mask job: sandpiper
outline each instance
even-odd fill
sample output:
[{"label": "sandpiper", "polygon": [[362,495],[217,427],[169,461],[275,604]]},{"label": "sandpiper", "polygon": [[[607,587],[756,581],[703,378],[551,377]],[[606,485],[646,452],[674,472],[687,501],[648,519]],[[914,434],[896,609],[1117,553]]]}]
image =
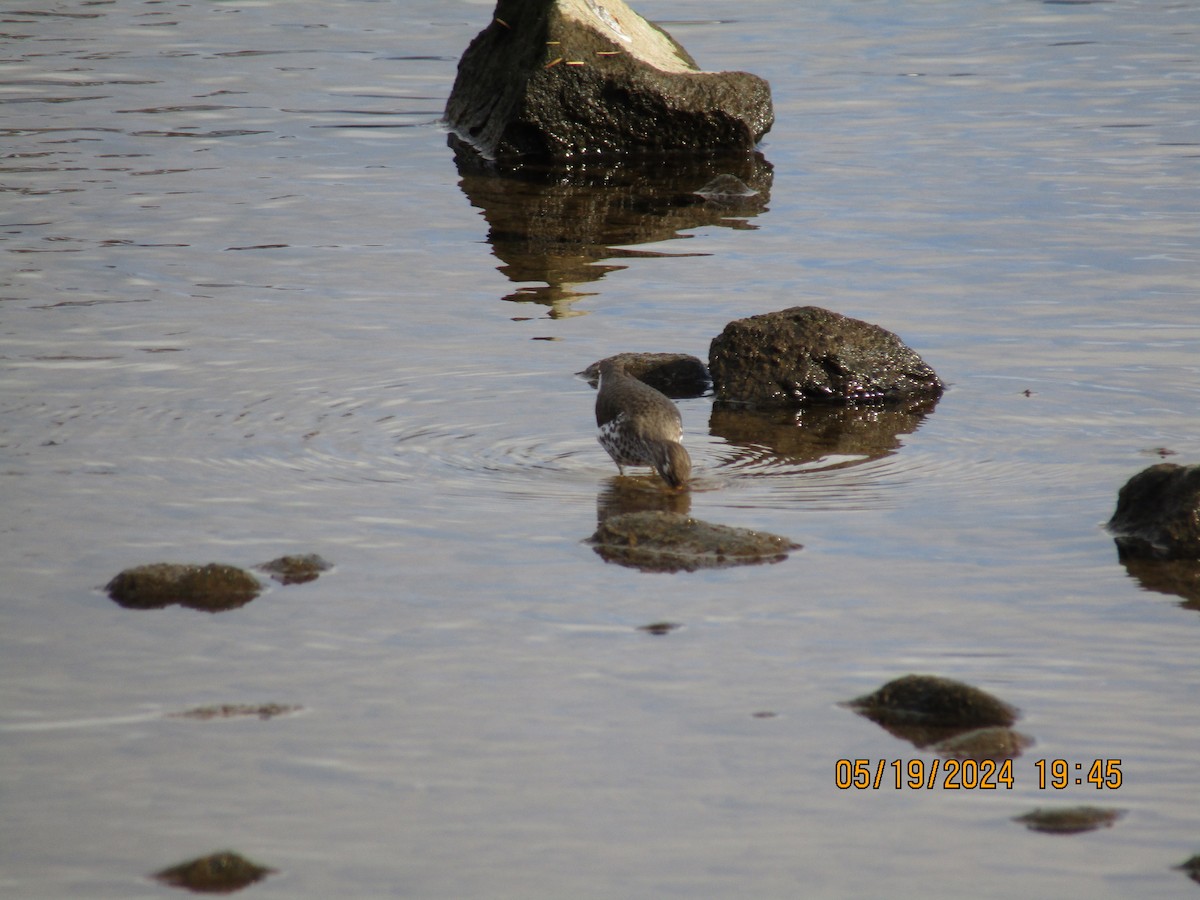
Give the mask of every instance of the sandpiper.
[{"label": "sandpiper", "polygon": [[682,423],[679,411],[673,402],[662,393],[627,373],[620,361],[611,358],[601,361],[599,388],[595,406],[599,442],[613,459],[622,475],[626,466],[653,466],[671,488],[682,488],[690,477],[691,463],[689,455],[680,442],[682,437]]}]

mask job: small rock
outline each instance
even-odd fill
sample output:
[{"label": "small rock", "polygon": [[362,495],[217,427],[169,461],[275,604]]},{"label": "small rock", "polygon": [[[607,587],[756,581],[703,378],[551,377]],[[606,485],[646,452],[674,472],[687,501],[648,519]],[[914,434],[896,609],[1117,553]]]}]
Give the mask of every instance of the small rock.
[{"label": "small rock", "polygon": [[1135,475],[1120,489],[1116,509],[1107,526],[1115,541],[1121,558],[1181,560],[1200,560],[1200,465],[1182,466],[1170,463],[1161,463],[1150,467]]},{"label": "small rock", "polygon": [[786,538],[768,533],[707,523],[680,513],[661,511],[643,511],[620,514],[606,519],[589,540],[604,560],[648,571],[671,572],[777,562],[801,546]]},{"label": "small rock", "polygon": [[1047,833],[1060,834],[1071,834],[1091,831],[1103,827],[1110,827],[1123,815],[1124,811],[1090,806],[1081,806],[1053,810],[1039,808],[1022,816],[1014,817],[1013,821],[1021,822],[1031,830]]},{"label": "small rock", "polygon": [[195,708],[182,712],[169,714],[167,718],[179,718],[203,721],[245,717],[256,717],[263,720],[300,711],[303,707],[270,703],[260,705],[230,704]]},{"label": "small rock", "polygon": [[488,159],[555,160],[602,155],[751,151],[774,122],[769,85],[759,77],[741,72],[703,73],[683,47],[620,0],[498,0],[492,23],[473,40],[462,56],[445,112],[453,143],[464,143]]},{"label": "small rock", "polygon": [[285,585],[305,583],[318,579],[320,573],[330,569],[332,565],[317,554],[304,554],[302,555],[286,555],[254,567],[259,570],[270,574],[273,579]]},{"label": "small rock", "polygon": [[870,694],[848,701],[845,705],[878,723],[911,723],[929,726],[973,729],[988,727],[1009,727],[1017,718],[1017,709],[975,687],[943,677],[910,674],[894,680]]},{"label": "small rock", "polygon": [[792,308],[733,321],[710,343],[709,366],[717,400],[762,407],[797,406],[819,403],[892,403],[916,399],[937,400],[945,388],[936,374],[915,352],[903,344],[897,336],[881,327],[812,306]]},{"label": "small rock", "polygon": [[[707,369],[697,357],[681,353],[645,353],[623,352],[608,358],[619,361],[627,373],[674,399],[700,397],[709,389],[710,383]],[[585,378],[594,388],[598,384],[600,360],[593,363],[577,374]]]},{"label": "small rock", "polygon": [[638,630],[657,636],[665,635],[682,627],[680,624],[665,621],[662,621],[640,626]]},{"label": "small rock", "polygon": [[105,588],[112,600],[125,608],[136,609],[157,609],[176,604],[190,608],[214,613],[240,607],[254,599],[261,592],[261,585],[253,575],[237,567],[216,563],[201,566],[188,564],[156,563],[123,570],[108,583]]},{"label": "small rock", "polygon": [[943,757],[965,760],[1000,760],[1016,758],[1027,748],[1034,743],[1032,738],[1005,727],[987,727],[962,732],[936,742],[932,749]]},{"label": "small rock", "polygon": [[1194,881],[1200,884],[1200,854],[1196,854],[1177,867],[1174,867],[1184,872]]},{"label": "small rock", "polygon": [[166,885],[183,888],[198,893],[233,893],[261,880],[277,871],[249,861],[235,852],[226,850],[179,864],[155,873],[152,877]]}]

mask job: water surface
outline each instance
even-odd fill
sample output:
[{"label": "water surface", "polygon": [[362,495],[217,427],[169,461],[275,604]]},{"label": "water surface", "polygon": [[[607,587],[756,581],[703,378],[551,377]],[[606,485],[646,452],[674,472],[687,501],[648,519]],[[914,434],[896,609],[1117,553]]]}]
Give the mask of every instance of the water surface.
[{"label": "water surface", "polygon": [[[761,147],[762,205],[725,214],[673,203],[712,172],[498,183],[458,169],[438,121],[462,50],[491,16],[490,3],[265,1],[168,5],[120,0],[10,9],[3,15],[0,402],[4,585],[0,597],[0,889],[23,898],[163,896],[149,873],[227,846],[279,871],[248,890],[256,897],[845,897],[1178,896],[1190,886],[1173,866],[1199,851],[1195,790],[1197,612],[1129,575],[1102,527],[1126,478],[1156,461],[1200,462],[1199,10],[1176,2],[809,3],[658,0],[640,5],[707,67],[750,69],[772,83],[778,122]],[[607,564],[584,542],[621,483],[593,436],[592,390],[573,373],[617,350],[684,351],[702,357],[729,319],[804,303],[824,306],[893,329],[950,384],[934,411],[898,422],[864,409],[831,426],[809,415],[750,432],[699,397],[679,402],[699,481],[682,507],[703,520],[784,534],[805,547],[780,564],[664,576]],[[837,705],[911,671],[967,680],[1017,706],[1036,745],[1017,760],[1012,791],[837,790],[836,759],[934,759]],[[156,561],[258,563],[289,552],[319,552],[336,566],[310,585],[278,587],[230,613],[122,610],[100,588],[123,567]],[[1035,807],[1086,803],[1125,809],[1114,828],[1070,838],[1032,833],[1010,819]],[[1122,759],[1122,788],[1038,789],[1034,759]],[[166,717],[203,704],[272,702],[304,707],[298,715],[205,722]],[[637,629],[659,620],[684,626],[661,637]]]}]

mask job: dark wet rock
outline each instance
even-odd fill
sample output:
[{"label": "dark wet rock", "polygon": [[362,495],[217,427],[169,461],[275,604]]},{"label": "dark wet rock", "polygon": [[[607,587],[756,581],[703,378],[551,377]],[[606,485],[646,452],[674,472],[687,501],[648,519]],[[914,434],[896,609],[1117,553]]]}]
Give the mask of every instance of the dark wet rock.
[{"label": "dark wet rock", "polygon": [[[874,692],[844,703],[849,708],[879,725],[895,737],[911,742],[917,748],[931,747],[943,755],[964,758],[990,759],[1016,757],[1023,748],[1032,744],[1031,738],[1007,730],[1017,718],[1018,711],[1008,704],[975,687],[946,678],[924,675],[907,675],[889,682]],[[1011,746],[1013,753],[1002,755],[1002,750]]]},{"label": "dark wet rock", "polygon": [[1030,830],[1056,834],[1072,834],[1090,831],[1105,827],[1111,827],[1124,813],[1120,810],[1089,806],[1069,807],[1071,808],[1049,809],[1039,808],[1012,820],[1025,824]]},{"label": "dark wet rock", "polygon": [[[691,251],[637,250],[636,244],[665,244],[703,227],[754,228],[747,220],[766,209],[773,177],[772,167],[758,154],[677,159],[668,166],[646,160],[598,161],[543,167],[525,165],[512,170],[481,160],[476,154],[459,152],[454,155],[461,176],[460,187],[473,207],[480,209],[488,225],[487,238],[505,276],[523,286],[505,298],[513,302],[537,302],[551,307],[555,316],[571,315],[570,304],[587,294],[582,288],[625,266],[619,261],[627,258],[687,256]],[[695,192],[721,171],[730,172],[757,192],[754,202],[732,207],[707,202]]]},{"label": "dark wet rock", "polygon": [[757,407],[802,406],[811,404],[902,403],[917,400],[936,400],[945,388],[936,374],[915,352],[902,343],[896,335],[880,327],[817,307],[797,307],[730,322],[710,346],[709,366],[717,399]]},{"label": "dark wet rock", "polygon": [[817,406],[786,409],[755,409],[720,403],[714,404],[709,421],[710,434],[722,438],[735,454],[726,464],[747,465],[784,460],[809,463],[832,457],[841,458],[881,459],[897,451],[902,445],[900,437],[915,432],[933,405],[929,400],[895,407]]},{"label": "dark wet rock", "polygon": [[270,703],[261,705],[229,704],[193,708],[182,712],[169,714],[167,718],[179,718],[203,721],[249,717],[255,717],[264,720],[300,711],[303,707]]},{"label": "dark wet rock", "polygon": [[1196,854],[1175,868],[1185,873],[1194,881],[1200,884],[1200,854]]},{"label": "dark wet rock", "polygon": [[963,728],[1008,727],[1016,721],[1017,711],[1014,707],[973,686],[944,677],[910,674],[889,682],[874,692],[844,704],[876,722],[912,722],[926,725]]},{"label": "dark wet rock", "polygon": [[227,894],[240,890],[263,879],[276,871],[252,862],[232,851],[218,852],[170,867],[154,874],[155,879],[169,886],[182,888],[199,893]]},{"label": "dark wet rock", "polygon": [[613,516],[603,521],[589,541],[599,555],[607,561],[648,571],[671,572],[778,562],[801,546],[783,537],[745,529],[707,523],[679,513],[647,511]]},{"label": "dark wet rock", "polygon": [[1121,558],[1169,559],[1200,560],[1200,465],[1185,466],[1169,463],[1160,463],[1144,470],[1131,478],[1119,491],[1117,507],[1106,527],[1113,534]]},{"label": "dark wet rock", "polygon": [[689,54],[665,32],[647,22],[620,0],[498,0],[492,23],[473,40],[462,56],[444,116],[455,141],[469,145],[483,157],[506,159],[568,159],[580,156],[693,153],[720,150],[750,151],[774,123],[769,85],[759,77],[743,72],[703,73]]},{"label": "dark wet rock", "polygon": [[306,583],[317,579],[321,573],[330,569],[332,565],[317,554],[304,554],[302,555],[286,555],[255,567],[260,571],[269,573],[273,579],[285,585]]},{"label": "dark wet rock", "polygon": [[214,613],[241,607],[255,598],[261,592],[261,585],[253,575],[237,567],[216,563],[205,565],[158,563],[135,567],[122,571],[107,584],[106,590],[113,601],[127,609],[157,609],[177,604],[190,608]]},{"label": "dark wet rock", "polygon": [[965,731],[935,742],[932,747],[935,752],[944,757],[966,760],[1001,760],[1015,758],[1034,743],[1032,738],[1008,728],[996,726]]},{"label": "dark wet rock", "polygon": [[682,627],[681,624],[664,621],[661,621],[641,626],[637,629],[653,635],[660,636],[667,634]]},{"label": "dark wet rock", "polygon": [[[702,396],[708,389],[710,384],[707,368],[696,356],[679,353],[644,353],[622,352],[609,357],[621,363],[626,373],[642,381],[671,398],[690,398]],[[577,374],[582,376],[595,388],[598,382],[600,361],[596,361]]]}]

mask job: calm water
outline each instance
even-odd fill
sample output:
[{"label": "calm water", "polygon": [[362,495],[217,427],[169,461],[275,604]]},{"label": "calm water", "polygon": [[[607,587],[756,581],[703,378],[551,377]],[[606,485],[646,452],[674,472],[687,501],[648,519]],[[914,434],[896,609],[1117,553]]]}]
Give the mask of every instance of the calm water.
[{"label": "calm water", "polygon": [[[227,846],[279,871],[247,891],[255,897],[1180,897],[1195,889],[1173,866],[1200,850],[1196,793],[1200,614],[1128,575],[1102,527],[1126,478],[1161,458],[1200,463],[1200,7],[1179,2],[853,2],[647,0],[638,10],[665,25],[706,68],[748,68],[772,82],[778,122],[763,144],[766,206],[727,215],[665,201],[703,184],[703,172],[585,184],[498,183],[459,172],[438,123],[460,52],[491,17],[491,3],[278,0],[181,3],[68,1],[20,4],[1,16],[0,341],[0,561],[0,894],[24,898],[167,896],[147,873]],[[785,534],[805,548],[778,565],[663,576],[605,564],[584,541],[616,488],[614,468],[593,438],[592,390],[572,373],[617,350],[675,350],[701,355],[729,319],[799,304],[822,305],[897,331],[951,386],[932,414],[899,424],[868,412],[822,428],[810,417],[764,430],[714,415],[708,398],[680,402],[699,480],[686,505],[700,519]],[[935,759],[836,705],[910,671],[960,678],[1014,703],[1036,745],[1017,761],[1012,791],[837,790],[836,759]],[[336,568],[308,586],[277,587],[237,612],[129,611],[100,590],[123,567],[157,561],[256,563],[290,552],[321,552]],[[1034,834],[1010,819],[1033,808],[1087,803],[1125,810],[1113,829],[1069,837]],[[1038,789],[1034,760],[1122,759],[1122,788]],[[297,716],[204,723],[164,717],[203,704],[270,702],[304,706]],[[660,638],[637,628],[662,619],[685,626]]]}]

